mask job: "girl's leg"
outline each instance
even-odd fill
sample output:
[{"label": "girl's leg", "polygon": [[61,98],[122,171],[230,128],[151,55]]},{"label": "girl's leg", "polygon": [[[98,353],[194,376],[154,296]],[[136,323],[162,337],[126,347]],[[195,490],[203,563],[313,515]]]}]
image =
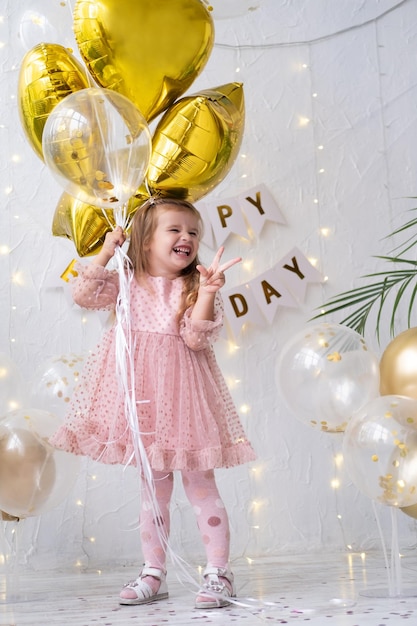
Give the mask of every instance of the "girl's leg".
[{"label": "girl's leg", "polygon": [[206,551],[207,559],[207,567],[204,573],[205,583],[197,595],[195,604],[196,608],[216,608],[226,606],[230,603],[230,597],[234,595],[233,576],[228,566],[230,545],[230,536],[228,516],[216,484],[213,469],[203,472],[182,471],[182,476],[185,492],[196,513],[198,525]]},{"label": "girl's leg", "polygon": [[[145,482],[142,482],[140,522],[140,533],[142,550],[146,567],[155,568],[165,572],[166,562],[166,540],[169,536],[170,524],[170,514],[169,509],[173,488],[173,472],[161,472],[153,471],[155,495],[153,496]],[[161,580],[152,576],[146,576],[141,579],[150,586],[154,593],[158,591]],[[125,599],[133,598],[137,595],[134,590],[128,586],[122,590],[120,597]],[[158,515],[154,510],[153,502],[154,496],[159,507]]]},{"label": "girl's leg", "polygon": [[206,552],[208,565],[214,567],[227,568],[229,559],[230,541],[230,534],[228,516],[217,487],[213,470],[203,471],[182,471],[182,479],[186,495],[193,507]]}]

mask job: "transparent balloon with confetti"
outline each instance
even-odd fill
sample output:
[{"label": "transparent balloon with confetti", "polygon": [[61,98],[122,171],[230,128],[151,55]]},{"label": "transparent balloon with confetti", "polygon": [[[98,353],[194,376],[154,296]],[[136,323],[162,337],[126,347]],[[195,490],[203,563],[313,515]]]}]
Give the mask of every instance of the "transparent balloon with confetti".
[{"label": "transparent balloon with confetti", "polygon": [[68,409],[72,394],[76,385],[84,363],[84,356],[70,352],[69,354],[52,357],[39,366],[35,372],[30,386],[31,396],[31,405],[50,412],[60,418],[64,418]]},{"label": "transparent balloon with confetti", "polygon": [[276,366],[276,378],[281,396],[288,408],[295,417],[314,428],[329,433],[343,432],[351,416],[371,399],[379,395],[379,369],[377,357],[370,351],[364,338],[351,328],[337,324],[320,323],[308,325],[296,334],[282,347]]},{"label": "transparent balloon with confetti", "polygon": [[346,428],[343,439],[343,454],[345,467],[352,481],[359,490],[377,502],[399,508],[417,505],[417,400],[405,396],[387,395],[375,398],[369,402],[353,416]]}]

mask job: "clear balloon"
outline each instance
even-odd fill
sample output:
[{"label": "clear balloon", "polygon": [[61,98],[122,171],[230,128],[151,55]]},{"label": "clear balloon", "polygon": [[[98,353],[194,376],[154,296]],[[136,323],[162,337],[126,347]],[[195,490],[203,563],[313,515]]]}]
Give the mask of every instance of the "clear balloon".
[{"label": "clear balloon", "polygon": [[401,508],[417,504],[417,400],[403,396],[387,395],[375,398],[355,414],[348,423],[343,440],[343,454],[345,467],[352,481],[361,492],[380,503]]},{"label": "clear balloon", "polygon": [[135,193],[142,182],[148,166],[151,149],[151,139],[148,126],[142,114],[126,97],[107,89],[89,88],[73,93],[58,105],[49,116],[44,129],[42,142],[45,161],[52,173],[67,192],[83,202],[103,208],[112,208],[127,202]]},{"label": "clear balloon", "polygon": [[53,508],[63,501],[75,483],[80,465],[79,457],[54,448],[48,442],[49,437],[56,431],[60,424],[60,420],[50,413],[37,409],[30,408],[10,412],[0,423],[0,510],[12,516],[23,518],[38,515]]},{"label": "clear balloon", "polygon": [[28,50],[38,44],[43,42],[58,43],[68,48],[74,49],[76,46],[72,31],[72,15],[71,8],[68,2],[51,1],[39,3],[37,8],[34,1],[30,0],[25,3],[32,6],[23,11],[20,19],[19,32],[19,37],[24,48]]},{"label": "clear balloon", "polygon": [[26,405],[28,401],[27,385],[18,367],[6,353],[0,352],[0,416],[3,416],[10,411],[20,408]]},{"label": "clear balloon", "polygon": [[63,419],[67,412],[69,403],[74,389],[76,385],[84,363],[84,356],[73,354],[69,354],[53,358],[41,365],[35,372],[31,385],[31,406],[35,406],[38,408],[52,413],[58,417]]},{"label": "clear balloon", "polygon": [[411,328],[401,333],[390,342],[383,353],[380,362],[380,374],[381,380],[380,387],[380,391],[382,395],[396,394],[411,397],[417,400],[417,328]]},{"label": "clear balloon", "polygon": [[230,170],[237,156],[243,136],[245,116],[243,84],[239,83],[231,83],[200,92],[181,99],[166,111],[159,122],[153,135],[151,157],[146,177],[147,185],[152,195],[169,195],[195,201],[205,195],[221,182]]},{"label": "clear balloon", "polygon": [[167,108],[189,88],[206,64],[214,44],[214,27],[210,13],[200,0],[82,0],[77,0],[74,9],[74,32],[79,50],[91,74],[100,86],[117,92],[125,96],[139,108],[146,120],[150,121]]},{"label": "clear balloon", "polygon": [[294,416],[314,428],[327,432],[343,432],[351,416],[371,399],[379,394],[379,376],[378,361],[375,355],[369,350],[364,338],[353,330],[343,325],[321,323],[305,327],[283,346],[276,366],[276,376],[281,395]]},{"label": "clear balloon", "polygon": [[18,87],[18,106],[21,122],[27,138],[30,144],[40,158],[43,159],[42,138],[46,122],[51,112],[58,104],[72,93],[88,87],[89,83],[85,70],[80,62],[71,54],[69,50],[58,44],[40,43],[28,52],[23,59],[20,67]]}]

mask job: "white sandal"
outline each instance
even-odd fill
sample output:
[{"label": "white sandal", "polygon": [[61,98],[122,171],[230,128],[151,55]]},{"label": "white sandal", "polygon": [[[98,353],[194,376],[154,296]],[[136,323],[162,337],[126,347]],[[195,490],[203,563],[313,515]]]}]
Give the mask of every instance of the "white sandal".
[{"label": "white sandal", "polygon": [[[194,607],[204,609],[224,607],[230,605],[230,598],[235,596],[234,577],[229,568],[220,568],[208,566],[203,573],[205,581],[198,593]],[[224,578],[230,583],[231,589],[220,579]]]},{"label": "white sandal", "polygon": [[[125,584],[119,597],[119,604],[124,605],[136,605],[148,603],[168,598],[168,590],[166,580],[166,574],[161,570],[156,568],[145,566],[142,570],[139,576],[135,581],[131,581]],[[147,576],[151,576],[159,580],[160,580],[160,586],[156,592],[142,579]],[[121,597],[124,590],[133,591],[136,597],[130,598]]]}]

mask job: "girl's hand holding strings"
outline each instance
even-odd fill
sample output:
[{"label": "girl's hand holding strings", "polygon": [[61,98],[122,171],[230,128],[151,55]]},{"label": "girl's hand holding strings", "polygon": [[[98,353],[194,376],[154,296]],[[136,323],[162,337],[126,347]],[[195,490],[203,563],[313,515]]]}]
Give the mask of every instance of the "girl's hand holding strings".
[{"label": "girl's hand holding strings", "polygon": [[119,247],[123,245],[126,239],[126,235],[124,231],[121,226],[116,226],[113,231],[107,232],[105,238],[102,248],[93,261],[94,264],[105,266],[108,262],[114,255],[117,247]]},{"label": "girl's hand holding strings", "polygon": [[222,245],[217,252],[210,266],[207,268],[201,265],[197,265],[197,269],[200,273],[200,289],[208,293],[214,293],[224,286],[225,282],[225,277],[224,272],[228,269],[242,260],[242,257],[237,257],[220,265],[219,264],[225,248]]}]

